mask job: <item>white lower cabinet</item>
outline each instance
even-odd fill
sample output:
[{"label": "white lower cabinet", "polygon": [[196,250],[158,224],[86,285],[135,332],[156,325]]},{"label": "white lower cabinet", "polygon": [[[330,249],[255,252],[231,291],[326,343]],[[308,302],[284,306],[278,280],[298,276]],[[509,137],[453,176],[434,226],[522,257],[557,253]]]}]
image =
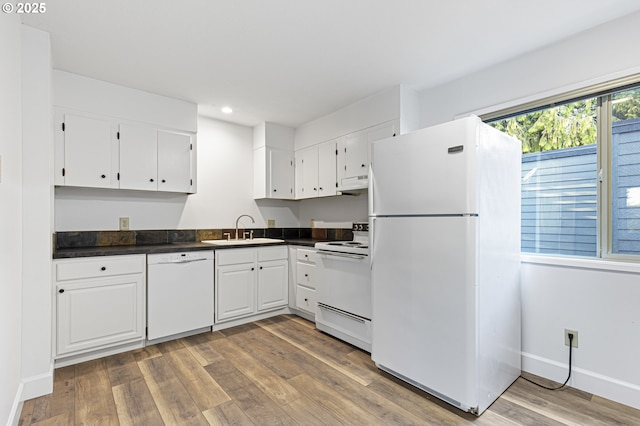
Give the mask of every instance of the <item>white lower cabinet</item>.
[{"label": "white lower cabinet", "polygon": [[55,260],[54,265],[54,280],[56,320],[56,334],[55,355],[57,359],[144,340],[145,336],[145,311],[146,259],[144,254],[130,256],[111,256],[75,259]]},{"label": "white lower cabinet", "polygon": [[296,272],[295,276],[296,284],[296,309],[315,315],[317,306],[316,299],[315,260],[316,250],[312,248],[298,248],[296,251]]},{"label": "white lower cabinet", "polygon": [[288,302],[288,269],[287,250],[286,246],[249,248],[216,250],[215,309],[215,322],[219,323],[256,314],[265,311],[286,307]]}]

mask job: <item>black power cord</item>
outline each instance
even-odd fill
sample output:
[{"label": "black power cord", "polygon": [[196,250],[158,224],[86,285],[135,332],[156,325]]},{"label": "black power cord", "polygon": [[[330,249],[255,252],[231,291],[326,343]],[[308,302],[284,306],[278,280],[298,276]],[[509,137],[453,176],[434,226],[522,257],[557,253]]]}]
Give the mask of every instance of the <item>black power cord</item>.
[{"label": "black power cord", "polygon": [[564,383],[557,387],[548,387],[541,384],[535,382],[525,377],[521,376],[520,377],[529,382],[540,387],[545,389],[555,391],[553,390],[558,390],[564,387],[568,382],[571,376],[572,368],[572,342],[574,337],[572,333],[568,333],[569,345],[569,371],[568,376]]}]

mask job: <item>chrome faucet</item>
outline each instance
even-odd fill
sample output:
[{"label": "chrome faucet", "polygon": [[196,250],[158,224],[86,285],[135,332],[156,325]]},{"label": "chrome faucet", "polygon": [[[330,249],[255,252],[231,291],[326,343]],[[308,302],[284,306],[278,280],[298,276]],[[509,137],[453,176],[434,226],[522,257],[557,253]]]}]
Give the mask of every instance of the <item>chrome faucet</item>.
[{"label": "chrome faucet", "polygon": [[236,220],[235,227],[235,240],[238,240],[238,226],[239,220],[243,217],[249,217],[252,221],[252,223],[255,223],[255,221],[252,216],[246,214],[242,214],[244,215],[240,215]]}]

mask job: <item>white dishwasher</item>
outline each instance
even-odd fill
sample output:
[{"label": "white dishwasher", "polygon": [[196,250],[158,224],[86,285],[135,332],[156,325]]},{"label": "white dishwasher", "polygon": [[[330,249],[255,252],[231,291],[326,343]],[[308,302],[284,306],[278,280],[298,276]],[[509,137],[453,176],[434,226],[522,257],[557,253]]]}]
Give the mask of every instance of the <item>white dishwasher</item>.
[{"label": "white dishwasher", "polygon": [[214,319],[214,250],[188,252],[153,254],[147,256],[147,340],[152,340],[212,326]]}]

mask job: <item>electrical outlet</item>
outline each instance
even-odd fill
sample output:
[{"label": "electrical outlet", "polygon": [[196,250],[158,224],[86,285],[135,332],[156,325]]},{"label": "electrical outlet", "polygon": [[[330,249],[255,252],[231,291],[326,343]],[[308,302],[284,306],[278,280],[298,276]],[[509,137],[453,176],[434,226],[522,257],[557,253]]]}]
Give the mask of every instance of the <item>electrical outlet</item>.
[{"label": "electrical outlet", "polygon": [[119,228],[121,231],[125,231],[129,230],[129,218],[127,217],[120,217],[119,220]]},{"label": "electrical outlet", "polygon": [[274,219],[268,219],[268,228],[275,228],[276,224],[276,220]]},{"label": "electrical outlet", "polygon": [[571,343],[571,347],[578,348],[578,331],[574,330],[566,329],[564,330],[565,344],[567,346],[569,346],[570,345],[569,334],[572,334],[573,336]]}]

